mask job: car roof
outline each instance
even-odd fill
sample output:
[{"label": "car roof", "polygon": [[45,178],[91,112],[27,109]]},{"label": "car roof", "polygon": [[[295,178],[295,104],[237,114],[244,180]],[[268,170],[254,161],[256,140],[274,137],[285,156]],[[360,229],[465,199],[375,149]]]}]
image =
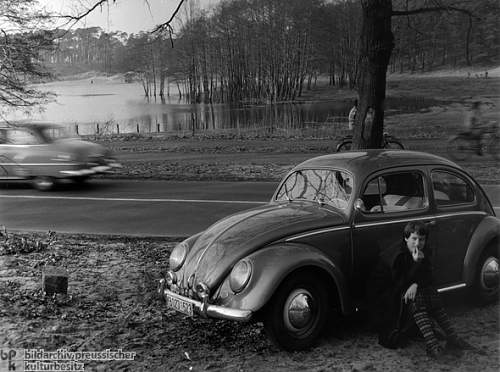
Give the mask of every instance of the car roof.
[{"label": "car roof", "polygon": [[0,124],[0,128],[1,130],[12,129],[35,129],[56,128],[62,128],[62,126],[57,124],[50,123],[26,122],[16,122],[14,123],[8,123],[10,124],[2,123]]},{"label": "car roof", "polygon": [[439,156],[427,153],[415,151],[403,150],[368,149],[369,150],[348,151],[321,156],[309,159],[296,166],[293,170],[312,168],[331,168],[344,169],[363,177],[368,175],[376,171],[393,167],[408,166],[416,166],[435,165],[450,166],[454,168],[462,169],[459,165],[449,160]]}]

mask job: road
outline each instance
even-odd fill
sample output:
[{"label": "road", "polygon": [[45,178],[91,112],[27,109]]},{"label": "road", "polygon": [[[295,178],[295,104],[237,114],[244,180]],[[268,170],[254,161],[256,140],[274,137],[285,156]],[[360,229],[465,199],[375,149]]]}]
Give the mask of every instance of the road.
[{"label": "road", "polygon": [[[99,180],[95,179],[84,186],[65,185],[55,192],[44,193],[33,190],[26,184],[4,184],[0,186],[0,225],[4,225],[8,230],[48,231],[96,234],[113,234],[137,236],[159,236],[184,237],[202,230],[219,219],[233,213],[260,205],[270,199],[277,184],[273,182],[185,182],[138,180]],[[497,215],[500,215],[500,185],[488,185],[483,187],[493,203]]]}]

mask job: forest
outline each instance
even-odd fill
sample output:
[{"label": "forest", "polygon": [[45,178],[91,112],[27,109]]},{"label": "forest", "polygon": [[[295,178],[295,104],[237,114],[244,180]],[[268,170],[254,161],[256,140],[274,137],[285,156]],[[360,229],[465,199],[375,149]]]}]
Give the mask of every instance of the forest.
[{"label": "forest", "polygon": [[[68,75],[89,71],[101,72],[107,74],[124,73],[127,78],[141,80],[146,96],[168,96],[170,83],[177,85],[178,94],[186,96],[192,102],[268,103],[295,100],[305,90],[314,86],[319,76],[328,76],[329,85],[354,88],[357,79],[361,20],[359,1],[287,0],[225,0],[209,11],[187,6],[177,23],[174,34],[143,32],[134,35],[121,32],[106,32],[98,27],[74,29],[62,32],[56,39],[55,48],[44,52],[43,59],[52,71]],[[389,66],[389,72],[416,73],[445,68],[498,65],[500,61],[499,3],[495,0],[466,1],[467,9],[474,17],[460,12],[444,11],[393,18],[395,44]],[[406,1],[393,0],[393,8],[404,8]]]}]

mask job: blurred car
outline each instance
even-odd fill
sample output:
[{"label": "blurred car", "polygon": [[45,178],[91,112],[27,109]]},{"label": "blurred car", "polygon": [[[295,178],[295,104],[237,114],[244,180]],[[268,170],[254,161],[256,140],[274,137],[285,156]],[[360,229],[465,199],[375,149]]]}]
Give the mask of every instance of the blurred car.
[{"label": "blurred car", "polygon": [[430,228],[428,242],[435,268],[435,282],[440,293],[469,287],[479,300],[486,302],[497,299],[499,286],[498,260],[500,236],[500,224],[486,195],[478,183],[455,163],[440,157],[424,153],[400,150],[370,150],[332,154],[311,159],[295,167],[282,181],[268,204],[227,217],[177,245],[169,257],[169,270],[159,284],[158,292],[165,298],[168,307],[190,316],[197,314],[207,317],[245,321],[263,321],[266,332],[276,344],[287,350],[298,350],[310,347],[320,335],[328,321],[367,307],[366,300],[367,279],[383,248],[402,241],[404,227],[410,221],[424,221]]},{"label": "blurred car", "polygon": [[100,145],[69,136],[63,127],[49,124],[20,124],[0,127],[0,180],[31,180],[35,188],[46,191],[53,188],[58,180],[69,179],[80,183],[93,175],[109,172],[121,166],[112,156],[110,151]]}]

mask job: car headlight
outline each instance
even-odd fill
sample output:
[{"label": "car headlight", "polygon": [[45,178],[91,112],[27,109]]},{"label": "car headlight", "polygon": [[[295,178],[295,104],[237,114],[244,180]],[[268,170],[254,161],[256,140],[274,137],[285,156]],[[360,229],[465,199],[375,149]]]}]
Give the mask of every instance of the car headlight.
[{"label": "car headlight", "polygon": [[174,271],[178,271],[182,266],[183,265],[187,255],[188,249],[188,245],[184,242],[182,242],[176,246],[172,252],[169,259],[169,265],[171,270]]},{"label": "car headlight", "polygon": [[230,288],[234,293],[238,293],[242,291],[248,283],[251,276],[252,271],[252,267],[250,262],[245,260],[241,260],[233,268],[230,275],[229,280]]}]

